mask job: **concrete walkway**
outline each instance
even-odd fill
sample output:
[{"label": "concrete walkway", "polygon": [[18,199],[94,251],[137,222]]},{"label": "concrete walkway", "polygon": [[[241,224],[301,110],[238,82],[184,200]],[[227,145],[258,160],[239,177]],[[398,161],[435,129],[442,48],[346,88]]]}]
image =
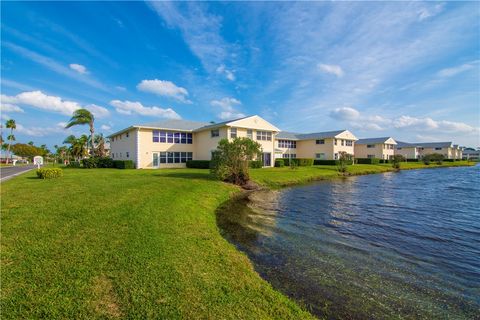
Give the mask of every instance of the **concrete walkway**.
[{"label": "concrete walkway", "polygon": [[37,167],[34,165],[27,165],[25,166],[18,166],[4,167],[0,167],[0,182],[3,182],[14,177],[31,170]]}]

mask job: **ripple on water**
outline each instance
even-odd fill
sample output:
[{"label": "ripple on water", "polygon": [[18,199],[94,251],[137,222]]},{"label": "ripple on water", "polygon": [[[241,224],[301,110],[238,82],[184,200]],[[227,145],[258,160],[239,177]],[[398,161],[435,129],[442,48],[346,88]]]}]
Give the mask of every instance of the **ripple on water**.
[{"label": "ripple on water", "polygon": [[417,170],[357,177],[340,181],[323,182],[271,192],[251,193],[248,198],[231,202],[219,210],[217,217],[218,223],[226,237],[249,255],[257,271],[276,288],[297,300],[314,314],[334,319],[380,319],[401,317],[412,319],[471,319],[480,318],[480,171],[480,166],[449,169]]}]

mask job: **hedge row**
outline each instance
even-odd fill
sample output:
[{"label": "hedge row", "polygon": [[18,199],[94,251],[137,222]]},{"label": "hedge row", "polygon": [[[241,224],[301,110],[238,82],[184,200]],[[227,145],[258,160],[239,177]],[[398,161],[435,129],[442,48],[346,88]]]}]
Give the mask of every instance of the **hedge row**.
[{"label": "hedge row", "polygon": [[131,160],[114,160],[113,163],[114,168],[121,169],[135,169],[135,165],[133,161]]},{"label": "hedge row", "polygon": [[84,168],[114,168],[114,160],[108,157],[90,157],[92,158],[83,159],[82,162]]},{"label": "hedge row", "polygon": [[314,163],[314,159],[308,158],[293,158],[291,159],[287,158],[283,158],[284,164],[286,166],[290,166],[290,162],[293,162],[294,165],[299,166],[312,166]]},{"label": "hedge row", "polygon": [[[340,160],[319,160],[315,159],[313,164],[316,165],[338,165],[340,164]],[[347,165],[351,165],[353,164],[353,160],[347,160],[346,163]]]},{"label": "hedge row", "polygon": [[208,169],[210,168],[211,162],[210,160],[190,160],[186,162],[186,167],[189,168]]},{"label": "hedge row", "polygon": [[285,165],[284,159],[275,159],[275,161],[274,166],[277,167],[284,167]]},{"label": "hedge row", "polygon": [[381,159],[375,158],[357,158],[356,160],[358,164],[379,164]]},{"label": "hedge row", "polygon": [[57,178],[63,176],[63,172],[62,169],[58,168],[41,168],[43,169],[38,169],[36,173],[38,178],[43,179],[50,179]]},{"label": "hedge row", "polygon": [[252,168],[262,168],[263,166],[263,162],[259,160],[253,160],[249,161],[249,167]]}]

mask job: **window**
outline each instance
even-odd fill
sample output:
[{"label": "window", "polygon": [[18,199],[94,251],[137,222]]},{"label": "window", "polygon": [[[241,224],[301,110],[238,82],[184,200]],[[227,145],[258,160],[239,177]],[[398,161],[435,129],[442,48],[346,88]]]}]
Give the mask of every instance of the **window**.
[{"label": "window", "polygon": [[187,144],[192,144],[193,140],[193,136],[192,133],[188,133],[187,136]]},{"label": "window", "polygon": [[115,158],[115,153],[112,153],[112,158]]},{"label": "window", "polygon": [[183,133],[185,132],[181,133],[181,142],[182,144],[186,144],[187,142],[187,133]]},{"label": "window", "polygon": [[174,155],[174,162],[176,163],[180,163],[181,159],[181,153],[179,152],[175,152],[173,153]]},{"label": "window", "polygon": [[296,148],[296,141],[286,140],[278,140],[278,147],[281,148]]},{"label": "window", "polygon": [[126,133],[126,138],[130,137],[129,136],[129,132]]},{"label": "window", "polygon": [[343,139],[339,141],[341,141],[341,146],[344,146],[345,145],[345,141]]},{"label": "window", "polygon": [[367,148],[375,148],[375,145],[373,144],[367,144]]},{"label": "window", "polygon": [[294,159],[296,158],[296,154],[284,154],[283,153],[282,158],[290,158]]},{"label": "window", "polygon": [[325,153],[316,153],[315,156],[316,159],[323,160],[325,159]]},{"label": "window", "polygon": [[212,138],[217,137],[219,137],[219,129],[214,129],[216,130],[211,130],[211,136]]},{"label": "window", "polygon": [[321,144],[325,144],[325,140],[323,139],[319,139],[321,140],[316,140],[316,144],[321,145]]},{"label": "window", "polygon": [[159,142],[159,131],[155,130],[153,132],[153,140],[151,141],[155,142]]},{"label": "window", "polygon": [[230,136],[232,139],[237,138],[237,128],[231,128],[230,131]]},{"label": "window", "polygon": [[160,152],[160,163],[167,163],[167,153],[165,152]]},{"label": "window", "polygon": [[172,132],[167,132],[167,142],[169,143],[173,143],[174,141],[174,133]]},{"label": "window", "polygon": [[154,130],[153,133],[153,142],[167,143],[184,144],[192,144],[192,133],[178,132],[171,132]]},{"label": "window", "polygon": [[334,160],[338,160],[338,153],[335,153],[334,156]]},{"label": "window", "polygon": [[167,133],[165,131],[161,131],[159,136],[160,138],[160,142],[162,143],[166,143],[167,141]]},{"label": "window", "polygon": [[345,145],[348,146],[353,146],[353,141],[351,140],[345,140]]},{"label": "window", "polygon": [[253,139],[253,130],[251,129],[247,129],[247,138]]},{"label": "window", "polygon": [[442,148],[440,147],[436,147],[435,150],[442,150]]},{"label": "window", "polygon": [[126,157],[129,158],[129,152],[126,152]]},{"label": "window", "polygon": [[170,163],[174,163],[174,153],[172,152],[167,152],[167,162]]},{"label": "window", "polygon": [[337,139],[334,139],[334,145],[337,145]]},{"label": "window", "polygon": [[177,132],[175,132],[174,135],[174,143],[179,144],[181,143],[181,133]]},{"label": "window", "polygon": [[271,141],[272,139],[272,134],[271,132],[263,131],[257,131],[257,140],[266,141]]}]

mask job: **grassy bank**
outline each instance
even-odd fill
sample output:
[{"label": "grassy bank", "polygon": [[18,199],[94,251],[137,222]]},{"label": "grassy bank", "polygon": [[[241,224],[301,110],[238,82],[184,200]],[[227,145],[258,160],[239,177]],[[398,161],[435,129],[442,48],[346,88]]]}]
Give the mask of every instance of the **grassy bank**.
[{"label": "grassy bank", "polygon": [[[325,166],[298,167],[292,170],[290,167],[276,168],[266,168],[259,170],[252,170],[252,178],[261,185],[271,188],[277,188],[319,180],[326,180],[340,177],[336,166]],[[394,171],[391,164],[366,165],[365,163],[348,166],[348,175],[358,175],[378,173]],[[401,163],[401,170],[412,169],[434,168],[458,166],[475,165],[476,162],[458,161],[456,162],[445,162],[440,165],[434,164],[426,165],[420,162]]]},{"label": "grassy bank", "polygon": [[[35,172],[31,171],[2,184],[1,193],[1,282],[2,286],[1,307],[3,319],[32,318],[166,318],[170,319],[183,318],[236,319],[259,318],[304,319],[312,317],[260,278],[245,255],[239,252],[220,235],[216,222],[215,209],[240,189],[211,179],[208,170],[194,169],[162,170],[64,169],[64,177],[54,180],[40,180],[35,178]],[[334,166],[314,166],[316,167],[257,169],[252,171],[253,179],[266,186],[275,187],[314,180],[339,177]],[[350,174],[362,174],[392,170],[390,165],[356,165],[349,167]],[[408,168],[421,168],[421,164],[411,163]],[[467,163],[444,163],[444,165],[463,165]]]}]

